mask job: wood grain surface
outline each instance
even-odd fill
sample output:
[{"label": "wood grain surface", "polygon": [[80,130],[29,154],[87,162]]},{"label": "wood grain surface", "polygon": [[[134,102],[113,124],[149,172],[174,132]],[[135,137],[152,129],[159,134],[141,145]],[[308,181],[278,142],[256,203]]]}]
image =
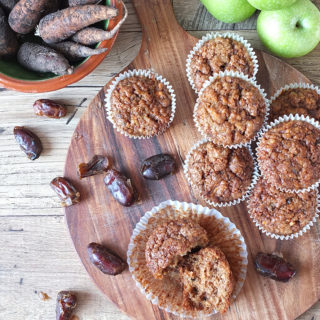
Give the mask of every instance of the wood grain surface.
[{"label": "wood grain surface", "polygon": [[[0,319],[13,320],[40,320],[55,319],[55,298],[58,291],[64,289],[73,289],[79,293],[79,306],[75,312],[80,320],[120,320],[129,319],[117,307],[103,296],[90,279],[76,253],[65,226],[64,213],[48,184],[53,177],[62,175],[67,151],[73,132],[83,112],[102,86],[133,60],[140,48],[141,36],[141,28],[130,1],[128,0],[129,17],[122,29],[111,52],[101,65],[91,74],[77,83],[64,89],[47,94],[26,94],[0,89],[0,176],[0,243],[1,247],[0,262]],[[193,27],[188,29],[191,34],[199,38],[209,30],[218,30],[221,26],[208,14],[199,1],[189,0],[173,0],[174,10],[180,24],[189,23]],[[52,98],[68,103],[69,116],[74,110],[74,106],[84,97],[88,99],[68,126],[65,119],[58,120],[38,118],[32,113],[32,103],[39,98]],[[44,143],[44,152],[42,157],[34,162],[29,161],[14,142],[12,131],[15,125],[26,125],[38,133]],[[288,62],[304,74],[316,84],[320,85],[320,45],[313,52],[302,58],[288,60]],[[245,22],[237,32],[247,38],[255,48],[263,49],[255,31]],[[301,320],[320,320],[320,301],[297,319]],[[40,291],[48,293],[51,299],[42,301]],[[226,25],[225,29],[234,29],[238,25]],[[202,12],[202,18],[198,20],[196,12]],[[320,9],[320,0],[314,1]],[[272,315],[270,319],[278,319]]]},{"label": "wood grain surface", "polygon": [[[79,204],[66,208],[66,219],[76,249],[86,269],[99,288],[123,311],[134,319],[176,319],[177,317],[162,310],[153,305],[140,293],[128,270],[117,277],[106,276],[96,269],[89,261],[86,248],[89,242],[101,242],[125,259],[129,241],[133,229],[143,214],[154,206],[168,199],[190,202],[199,202],[193,196],[181,169],[186,155],[195,142],[201,138],[193,123],[192,115],[196,97],[187,80],[185,70],[185,61],[190,50],[195,44],[197,39],[187,34],[176,22],[169,0],[154,1],[133,0],[143,29],[143,37],[141,50],[128,69],[151,69],[165,77],[174,88],[177,98],[177,106],[175,118],[170,129],[161,136],[146,140],[134,140],[117,133],[106,119],[104,101],[107,85],[98,94],[82,117],[74,133],[66,160],[65,176],[75,183],[84,199]],[[238,298],[224,316],[217,315],[209,318],[214,319],[270,319],[274,317],[285,320],[295,319],[317,301],[320,295],[319,277],[320,266],[317,262],[320,257],[320,248],[317,244],[320,239],[314,229],[307,235],[295,241],[275,241],[261,235],[248,217],[245,204],[219,210],[239,227],[248,245],[249,260],[247,280]],[[109,156],[114,166],[129,177],[142,197],[139,203],[129,208],[119,205],[107,191],[102,176],[78,181],[75,164],[89,161],[95,153]],[[257,81],[267,91],[269,98],[281,87],[290,82],[310,82],[307,78],[290,66],[278,59],[261,51],[257,51],[260,66]],[[253,260],[258,251],[267,252],[279,252],[299,268],[299,275],[292,281],[287,284],[281,284],[261,277],[254,271]],[[173,176],[158,182],[145,181],[139,171],[141,161],[157,153],[172,153],[178,161],[180,170]],[[308,262],[308,268],[302,265]],[[293,303],[296,299],[300,303]]]}]

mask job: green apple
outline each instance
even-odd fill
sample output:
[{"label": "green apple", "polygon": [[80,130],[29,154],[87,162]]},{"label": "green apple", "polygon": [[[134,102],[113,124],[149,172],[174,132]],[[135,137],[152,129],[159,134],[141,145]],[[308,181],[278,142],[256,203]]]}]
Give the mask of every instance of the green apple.
[{"label": "green apple", "polygon": [[257,31],[260,38],[263,43],[270,51],[279,56],[289,58],[302,56],[310,52],[316,47],[320,40],[320,13],[316,6],[309,0],[298,0],[293,5],[287,8],[274,11],[262,11],[258,17],[257,26]]},{"label": "green apple", "polygon": [[298,0],[247,0],[252,6],[260,10],[277,10],[288,7],[295,3]]},{"label": "green apple", "polygon": [[200,0],[203,4],[212,15],[217,19],[226,23],[236,23],[245,20],[251,16],[257,10],[252,6],[245,0]]}]

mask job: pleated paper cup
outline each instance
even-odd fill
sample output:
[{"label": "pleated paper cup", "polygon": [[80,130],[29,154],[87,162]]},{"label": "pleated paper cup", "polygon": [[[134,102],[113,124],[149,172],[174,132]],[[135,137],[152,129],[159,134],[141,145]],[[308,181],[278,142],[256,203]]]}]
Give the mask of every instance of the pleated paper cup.
[{"label": "pleated paper cup", "polygon": [[319,96],[320,94],[320,88],[312,84],[306,83],[290,83],[281,88],[274,94],[270,100],[270,121],[273,114],[272,107],[272,103],[275,101],[285,92],[292,89],[309,89],[315,91]]},{"label": "pleated paper cup", "polygon": [[191,317],[208,316],[216,313],[216,311],[210,314],[205,314],[198,311],[188,311],[183,308],[183,304],[182,287],[177,274],[173,273],[165,275],[163,279],[155,279],[149,270],[146,263],[145,256],[145,249],[148,238],[156,227],[168,221],[180,219],[188,219],[200,225],[207,231],[209,239],[209,246],[213,245],[219,247],[224,253],[230,265],[234,277],[235,283],[232,298],[234,300],[240,292],[246,277],[247,267],[248,262],[247,257],[247,250],[245,242],[240,232],[232,222],[215,209],[211,209],[190,203],[168,200],[155,207],[144,215],[137,224],[132,234],[128,248],[127,256],[127,260],[131,274],[137,285],[148,300],[166,311],[182,317]]},{"label": "pleated paper cup", "polygon": [[214,202],[207,198],[205,194],[203,194],[199,188],[194,184],[191,177],[189,173],[189,164],[192,153],[202,145],[211,141],[206,139],[202,139],[204,140],[199,141],[193,146],[189,152],[186,157],[183,168],[185,176],[186,177],[191,188],[197,192],[202,200],[204,200],[208,205],[216,207],[228,207],[232,206],[237,205],[248,198],[257,181],[259,177],[258,171],[258,167],[254,156],[250,146],[243,148],[247,148],[252,158],[254,166],[252,176],[251,183],[243,195],[239,198],[232,201],[224,202]]},{"label": "pleated paper cup", "polygon": [[256,220],[252,214],[252,209],[249,205],[249,203],[247,203],[247,205],[248,213],[250,217],[255,224],[257,228],[261,231],[261,233],[271,238],[279,240],[292,240],[299,237],[299,236],[303,236],[307,231],[311,229],[311,228],[317,220],[319,216],[320,206],[320,196],[318,192],[319,191],[316,191],[317,195],[317,206],[314,217],[310,220],[308,224],[307,224],[300,230],[298,232],[286,235],[272,233],[268,231]]},{"label": "pleated paper cup", "polygon": [[[120,133],[130,138],[139,139],[144,139],[153,137],[161,134],[167,130],[171,124],[174,118],[176,107],[176,96],[172,87],[168,81],[160,75],[151,71],[152,70],[133,69],[135,70],[129,70],[117,76],[110,85],[106,93],[105,104],[107,118],[112,124],[115,129]],[[138,76],[142,77],[153,78],[159,81],[165,85],[169,92],[171,97],[171,114],[169,122],[165,128],[154,135],[134,135],[130,134],[122,129],[118,127],[114,120],[114,115],[111,102],[111,96],[113,91],[116,87],[119,82],[127,78],[133,77],[134,76]]]},{"label": "pleated paper cup", "polygon": [[[193,115],[193,119],[196,127],[203,137],[213,142],[218,145],[229,148],[235,148],[246,147],[250,145],[257,137],[262,128],[266,125],[268,120],[270,109],[270,103],[265,92],[263,88],[260,87],[255,80],[241,73],[235,72],[230,72],[221,72],[211,77],[206,81],[199,94],[194,108]],[[235,144],[222,144],[217,142],[214,138],[207,136],[203,129],[201,125],[198,121],[196,116],[197,114],[201,97],[206,88],[218,79],[224,78],[225,77],[229,77],[238,78],[245,81],[249,83],[256,88],[257,88],[265,103],[266,107],[264,120],[262,124],[260,129],[256,132],[255,136],[241,143]]]},{"label": "pleated paper cup", "polygon": [[[191,76],[191,67],[190,67],[192,59],[194,55],[207,41],[215,39],[219,37],[232,39],[239,42],[244,46],[248,53],[253,63],[254,69],[252,78],[255,79],[259,68],[258,61],[256,54],[253,49],[250,43],[242,37],[237,34],[228,32],[223,34],[219,33],[209,33],[203,36],[197,43],[193,48],[189,54],[186,61],[186,72],[188,80],[191,86],[196,93],[199,93],[197,89]],[[249,74],[248,77],[250,77]]]},{"label": "pleated paper cup", "polygon": [[[266,181],[270,183],[268,179],[268,176],[264,175],[263,171],[261,169],[261,159],[260,159],[258,150],[262,139],[266,133],[268,131],[281,123],[285,122],[294,121],[303,121],[310,124],[319,130],[320,130],[320,123],[314,119],[307,116],[297,114],[293,115],[294,114],[289,114],[279,118],[267,125],[263,127],[263,128],[260,132],[259,131],[256,151],[257,157],[258,168],[261,173],[261,174]],[[315,183],[308,187],[300,189],[289,189],[278,186],[274,186],[281,191],[286,192],[297,193],[302,192],[308,192],[312,190],[315,190],[319,187],[320,183],[320,179],[315,182]]]}]

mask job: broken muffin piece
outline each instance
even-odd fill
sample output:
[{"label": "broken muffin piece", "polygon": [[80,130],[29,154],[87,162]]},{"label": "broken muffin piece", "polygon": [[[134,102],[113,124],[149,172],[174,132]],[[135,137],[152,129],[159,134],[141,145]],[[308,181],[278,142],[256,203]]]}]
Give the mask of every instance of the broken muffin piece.
[{"label": "broken muffin piece", "polygon": [[223,252],[218,247],[207,247],[195,253],[190,254],[184,258],[179,267],[180,278],[183,285],[183,306],[186,310],[201,311],[207,314],[211,313],[215,310],[221,313],[225,313],[230,305],[231,296],[233,289],[233,276],[228,262]]},{"label": "broken muffin piece", "polygon": [[208,238],[206,230],[196,223],[185,219],[180,220],[168,221],[154,229],[147,242],[145,251],[145,255],[148,268],[155,278],[161,279],[170,269],[176,267],[180,260],[194,248],[207,246]]}]

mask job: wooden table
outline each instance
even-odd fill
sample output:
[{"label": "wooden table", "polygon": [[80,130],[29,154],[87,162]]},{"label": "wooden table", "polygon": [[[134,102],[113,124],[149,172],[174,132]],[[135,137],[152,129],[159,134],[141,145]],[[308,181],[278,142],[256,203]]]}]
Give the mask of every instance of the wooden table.
[{"label": "wooden table", "polygon": [[[78,292],[79,304],[76,314],[79,319],[88,320],[119,320],[127,318],[102,295],[91,281],[77,256],[65,225],[63,210],[49,186],[50,179],[63,173],[64,161],[71,136],[84,109],[105,83],[131,61],[136,55],[139,49],[141,37],[141,30],[130,1],[126,1],[130,14],[120,33],[115,45],[110,54],[100,66],[90,75],[76,84],[55,92],[44,94],[26,94],[0,89],[0,265],[0,319],[13,320],[42,320],[55,319],[55,300],[57,292],[63,289],[71,289]],[[177,18],[185,29],[199,38],[208,31],[222,29],[232,29],[244,36],[257,48],[263,48],[255,31],[256,15],[245,22],[234,25],[223,24],[212,18],[198,0],[173,0]],[[70,124],[66,126],[66,119],[58,120],[39,118],[33,115],[32,104],[37,98],[50,98],[69,104],[69,115],[73,112],[74,108],[85,96],[88,100],[78,112]],[[43,143],[44,151],[39,159],[33,162],[27,159],[14,141],[12,130],[15,125],[26,125],[38,134]],[[302,72],[316,84],[320,86],[320,45],[313,52],[302,58],[287,61]],[[320,301],[298,319],[313,320],[320,319]],[[48,294],[48,300],[43,299],[42,292]],[[314,1],[320,9],[320,0]]]}]

